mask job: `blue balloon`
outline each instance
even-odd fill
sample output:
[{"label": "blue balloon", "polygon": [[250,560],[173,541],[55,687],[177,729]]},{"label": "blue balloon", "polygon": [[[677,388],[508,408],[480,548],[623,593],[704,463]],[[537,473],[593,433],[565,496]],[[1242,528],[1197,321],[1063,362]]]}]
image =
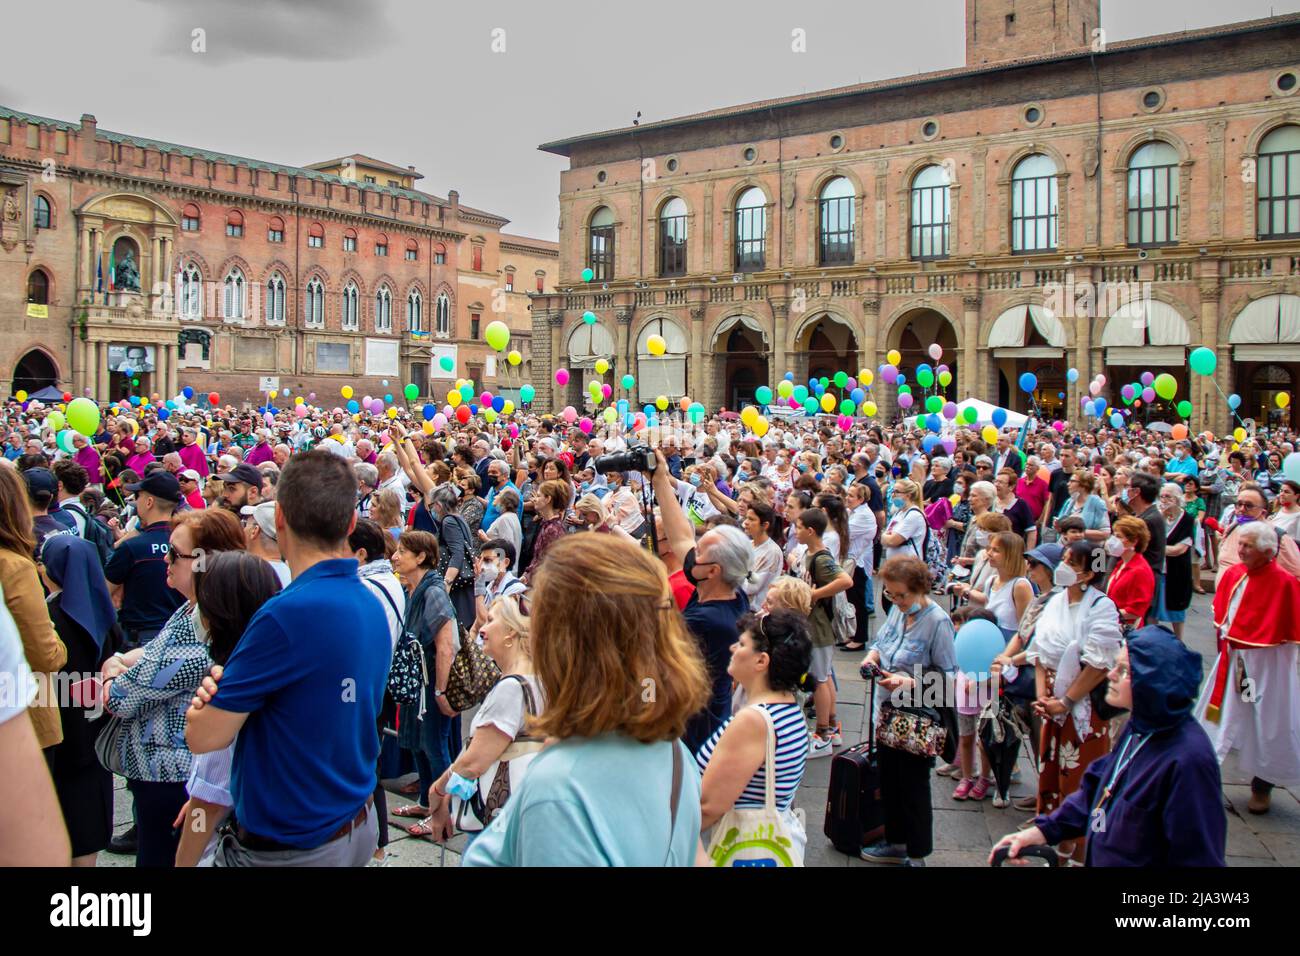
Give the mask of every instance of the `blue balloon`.
[{"label": "blue balloon", "polygon": [[992,424],[998,428],[1002,428],[1007,423],[1007,413],[1005,409],[997,408],[992,413],[991,418]]},{"label": "blue balloon", "polygon": [[1058,392],[1058,398],[1062,400],[1066,398],[1066,396],[1064,392]]},{"label": "blue balloon", "polygon": [[492,406],[493,410],[498,413],[504,412],[505,400],[502,396],[498,395],[493,397]]},{"label": "blue balloon", "polygon": [[134,406],[139,406],[141,401],[138,396],[130,396],[130,403]]},{"label": "blue balloon", "polygon": [[430,421],[437,415],[437,409],[435,405],[431,404],[424,404],[422,411],[422,416],[425,421]]},{"label": "blue balloon", "polygon": [[173,400],[167,400],[165,403],[165,407],[169,410],[175,410],[177,406]]},{"label": "blue balloon", "polygon": [[921,372],[926,371],[933,371],[930,365],[926,363],[922,363],[916,367],[916,372],[919,377]]},{"label": "blue balloon", "polygon": [[643,411],[647,418],[647,419],[655,417],[655,409],[653,405],[648,404],[644,407]]},{"label": "blue balloon", "polygon": [[626,415],[629,409],[629,403],[624,399],[620,399],[617,403],[616,409],[618,413]]},{"label": "blue balloon", "polygon": [[1110,422],[1113,427],[1118,428],[1122,428],[1124,424],[1123,416],[1120,413],[1116,412],[1111,415]]},{"label": "blue balloon", "polygon": [[1099,397],[1094,401],[1095,415],[1100,417],[1104,414],[1107,407],[1107,403],[1105,398]]},{"label": "blue balloon", "polygon": [[816,382],[812,384],[816,395],[821,396],[825,391],[825,387],[820,384],[820,382]]},{"label": "blue balloon", "polygon": [[866,392],[860,387],[852,390],[850,394],[851,400],[856,404],[862,403],[865,399]]},{"label": "blue balloon", "polygon": [[625,427],[630,428],[634,427],[635,421],[635,415],[631,413],[625,413]]},{"label": "blue balloon", "polygon": [[898,372],[896,384],[901,385],[907,383],[907,378],[905,374],[901,371]]},{"label": "blue balloon", "polygon": [[940,444],[940,439],[934,435],[927,435],[922,442],[923,449],[928,455],[936,446]]},{"label": "blue balloon", "polygon": [[356,399],[348,400],[346,407],[348,412],[356,415],[360,410],[360,406]]},{"label": "blue balloon", "polygon": [[1006,641],[1000,628],[991,621],[977,619],[966,622],[957,632],[955,638],[956,657],[959,668],[968,675],[987,675],[993,660],[1006,648]]},{"label": "blue balloon", "polygon": [[784,376],[785,380],[793,382],[794,378],[794,373],[791,371],[787,371]]},{"label": "blue balloon", "polygon": [[1078,381],[1079,375],[1078,369],[1073,368],[1068,369],[1066,374],[1067,382],[1074,383]]},{"label": "blue balloon", "polygon": [[191,386],[187,386],[183,388],[182,393],[187,400],[193,399],[194,395],[194,390]]},{"label": "blue balloon", "polygon": [[1238,394],[1234,393],[1229,395],[1227,401],[1229,408],[1234,411],[1239,408],[1241,402],[1241,398]]},{"label": "blue balloon", "polygon": [[818,379],[810,378],[808,385],[810,391],[815,389],[820,383]]},{"label": "blue balloon", "polygon": [[170,411],[166,407],[158,409],[158,419],[161,421],[166,421],[170,416]]},{"label": "blue balloon", "polygon": [[659,426],[659,419],[655,416],[648,419],[647,423],[648,427],[654,428]]},{"label": "blue balloon", "polygon": [[942,430],[943,422],[940,416],[932,413],[927,416],[925,420],[926,427],[931,431],[938,433]]},{"label": "blue balloon", "polygon": [[1035,374],[1028,372],[1024,372],[1019,378],[1019,385],[1022,391],[1027,393],[1031,393],[1036,389],[1038,381]]},{"label": "blue balloon", "polygon": [[385,404],[392,404],[393,400],[392,393],[388,394],[385,394],[384,399]]}]

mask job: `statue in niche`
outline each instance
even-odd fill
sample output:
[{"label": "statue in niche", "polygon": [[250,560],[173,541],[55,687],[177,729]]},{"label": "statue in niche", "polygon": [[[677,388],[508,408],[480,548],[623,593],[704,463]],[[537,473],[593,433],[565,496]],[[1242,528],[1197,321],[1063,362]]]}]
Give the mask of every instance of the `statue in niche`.
[{"label": "statue in niche", "polygon": [[136,264],[133,251],[128,249],[120,262],[116,263],[114,280],[117,288],[122,291],[140,292],[140,281],[139,270]]},{"label": "statue in niche", "polygon": [[3,207],[3,221],[11,223],[18,222],[21,214],[16,199],[14,189],[8,189],[5,193]]}]

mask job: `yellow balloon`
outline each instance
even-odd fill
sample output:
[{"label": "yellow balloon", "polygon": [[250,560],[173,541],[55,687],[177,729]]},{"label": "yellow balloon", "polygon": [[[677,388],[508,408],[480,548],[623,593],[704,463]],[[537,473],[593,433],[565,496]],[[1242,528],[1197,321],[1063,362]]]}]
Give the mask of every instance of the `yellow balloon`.
[{"label": "yellow balloon", "polygon": [[432,421],[423,421],[422,428],[426,435],[433,435],[435,428]]},{"label": "yellow balloon", "polygon": [[386,412],[388,419],[395,419],[398,413],[396,407],[389,407]]},{"label": "yellow balloon", "polygon": [[519,366],[522,361],[522,356],[520,352],[516,350],[511,350],[506,357],[511,366]]},{"label": "yellow balloon", "polygon": [[661,411],[668,409],[669,401],[666,396],[661,395],[656,398],[655,406]]},{"label": "yellow balloon", "polygon": [[610,368],[608,361],[602,358],[597,360],[595,364],[595,371],[600,375],[604,375]]},{"label": "yellow balloon", "polygon": [[874,373],[870,370],[864,369],[860,371],[859,378],[859,386],[865,388],[870,386],[874,380]]},{"label": "yellow balloon", "polygon": [[493,409],[489,408],[484,410],[484,417],[488,423],[494,423],[497,417],[496,413]]},{"label": "yellow balloon", "polygon": [[1244,441],[1246,437],[1246,432],[1244,428],[1239,426],[1240,427],[1235,428],[1233,434],[1235,441],[1239,443]]},{"label": "yellow balloon", "polygon": [[752,429],[756,420],[760,417],[758,410],[753,406],[745,406],[741,413],[741,419],[743,424]]},{"label": "yellow balloon", "polygon": [[862,409],[863,414],[868,417],[874,417],[877,413],[878,409],[876,404],[872,401],[868,400],[863,402]]},{"label": "yellow balloon", "polygon": [[666,351],[666,341],[661,335],[651,335],[647,340],[647,348],[650,354],[654,356],[662,356]]},{"label": "yellow balloon", "polygon": [[985,425],[981,432],[981,436],[985,443],[991,445],[996,443],[998,436],[998,431],[993,425]]},{"label": "yellow balloon", "polygon": [[462,400],[462,396],[458,390],[453,389],[447,394],[446,401],[453,409],[459,406]]},{"label": "yellow balloon", "polygon": [[344,399],[351,399],[354,393],[351,386],[346,385],[341,388],[341,394]]},{"label": "yellow balloon", "polygon": [[295,405],[299,405],[304,404],[304,398],[301,396],[297,396],[295,399]]},{"label": "yellow balloon", "polygon": [[15,396],[19,402],[26,401],[28,397],[28,393],[24,390],[21,389],[16,392]]},{"label": "yellow balloon", "polygon": [[950,503],[955,507],[959,505],[961,501],[961,495],[955,493],[949,497]]},{"label": "yellow balloon", "polygon": [[769,431],[769,423],[765,417],[759,415],[751,429],[757,437],[761,438]]},{"label": "yellow balloon", "polygon": [[277,390],[270,390],[268,393],[268,397],[271,399],[276,399],[278,392]]},{"label": "yellow balloon", "polygon": [[515,408],[514,402],[510,400],[505,400],[503,407],[503,413],[506,415],[514,414]]},{"label": "yellow balloon", "polygon": [[1282,392],[1277,394],[1275,399],[1276,403],[1279,408],[1286,408],[1290,402],[1290,397],[1288,393]]},{"label": "yellow balloon", "polygon": [[836,406],[836,402],[834,396],[829,393],[823,394],[820,405],[825,412],[830,412],[834,410]]},{"label": "yellow balloon", "polygon": [[901,361],[901,354],[897,349],[891,350],[887,353],[887,359],[889,364],[897,366]]}]

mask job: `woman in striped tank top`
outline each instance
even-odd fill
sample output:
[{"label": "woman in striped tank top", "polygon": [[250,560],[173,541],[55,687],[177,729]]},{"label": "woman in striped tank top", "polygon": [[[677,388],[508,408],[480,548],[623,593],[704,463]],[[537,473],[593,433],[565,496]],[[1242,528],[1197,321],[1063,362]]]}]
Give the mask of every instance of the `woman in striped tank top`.
[{"label": "woman in striped tank top", "polygon": [[795,690],[809,684],[811,645],[806,618],[791,610],[777,609],[766,615],[747,614],[738,624],[742,633],[732,647],[728,673],[745,691],[749,705],[736,713],[701,746],[695,758],[701,772],[702,832],[706,832],[733,807],[752,808],[764,806],[767,721],[754,708],[761,707],[769,713],[776,732],[775,755],[776,803],[801,851],[807,838],[803,827],[793,812],[793,801],[805,769],[809,745],[808,726],[795,698]]}]

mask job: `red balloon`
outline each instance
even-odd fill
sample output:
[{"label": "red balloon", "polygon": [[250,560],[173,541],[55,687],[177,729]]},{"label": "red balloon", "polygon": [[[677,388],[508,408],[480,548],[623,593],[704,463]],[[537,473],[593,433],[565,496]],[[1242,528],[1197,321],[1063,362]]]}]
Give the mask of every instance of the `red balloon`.
[{"label": "red balloon", "polygon": [[216,391],[209,393],[208,397],[210,404],[214,406],[219,404],[219,395]]},{"label": "red balloon", "polygon": [[471,413],[469,407],[464,403],[457,407],[455,414],[458,421],[462,423],[465,423],[469,421],[471,417]]},{"label": "red balloon", "polygon": [[70,392],[65,392],[62,396],[63,402],[69,402],[72,400],[72,396]]}]

